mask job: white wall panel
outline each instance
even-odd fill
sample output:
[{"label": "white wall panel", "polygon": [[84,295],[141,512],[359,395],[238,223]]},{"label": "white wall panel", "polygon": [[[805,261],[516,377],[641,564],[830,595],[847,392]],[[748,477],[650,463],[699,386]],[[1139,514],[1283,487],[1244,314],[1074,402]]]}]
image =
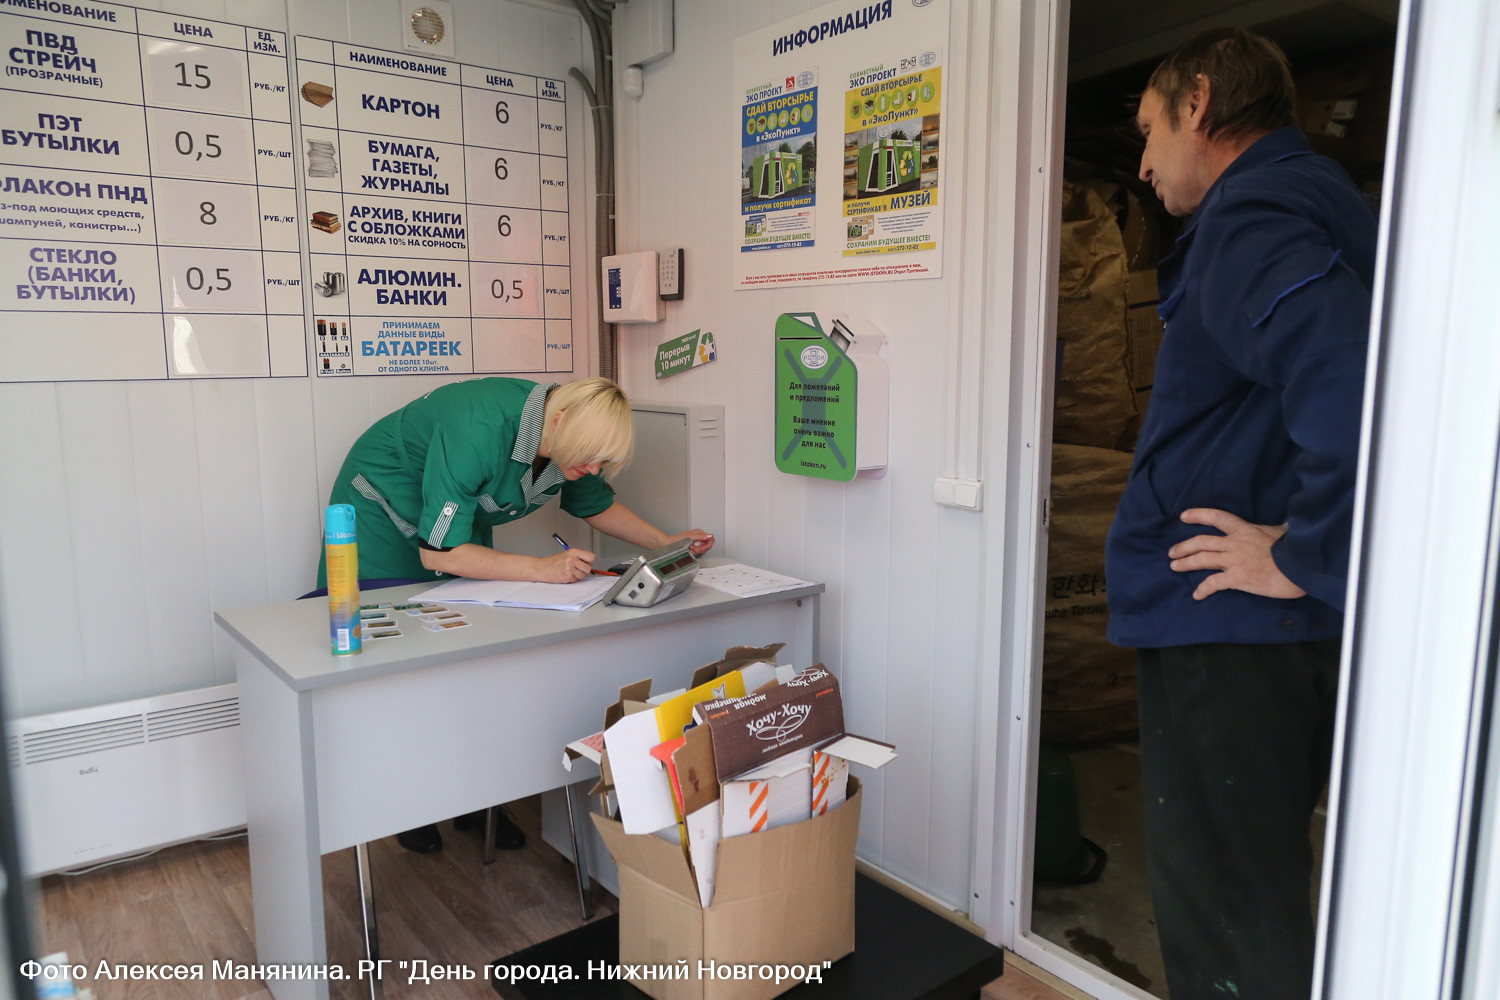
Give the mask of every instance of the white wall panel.
[{"label": "white wall panel", "polygon": [[[28,715],[206,686],[234,679],[229,642],[211,623],[211,610],[293,597],[312,588],[321,538],[321,510],[349,444],[374,420],[451,378],[418,376],[381,378],[0,384],[0,419],[8,432],[0,442],[0,576],[0,659],[7,673],[13,713]],[[458,60],[564,79],[570,66],[590,66],[577,16],[500,0],[455,0]],[[393,49],[402,47],[398,0],[149,0],[139,6]],[[592,275],[591,173],[578,158],[571,166],[575,274]],[[587,104],[575,90],[570,106],[570,142],[586,142]],[[574,279],[581,308],[592,308],[582,277]],[[583,323],[575,350],[586,359],[589,324]]]},{"label": "white wall panel", "polygon": [[257,380],[254,384],[260,468],[268,472],[282,466],[301,471],[299,475],[262,474],[259,479],[263,509],[275,515],[265,518],[259,527],[267,580],[267,599],[290,600],[313,588],[322,534],[320,511],[327,498],[318,492],[315,476],[315,455],[311,403],[305,387],[299,381],[288,379]]},{"label": "white wall panel", "polygon": [[[141,382],[129,384],[129,414],[135,461],[133,483],[141,513],[138,530],[143,574],[134,590],[148,599],[122,602],[138,608],[148,622],[151,693],[169,693],[204,685],[204,665],[213,662],[213,636],[209,595],[211,576],[207,556],[193,386],[191,382]],[[294,386],[294,390],[305,399],[305,389]]]},{"label": "white wall panel", "polygon": [[75,511],[83,513],[83,499],[70,496],[61,457],[64,451],[56,386],[43,383],[0,386],[0,469],[0,503],[6,513],[3,550],[6,608],[0,631],[0,654],[8,667],[28,661],[36,666],[23,672],[12,671],[8,690],[15,703],[32,711],[47,711],[63,706],[69,693],[86,685],[85,660],[78,622],[77,568],[72,523]]},{"label": "white wall panel", "polygon": [[[262,527],[268,519],[279,520],[282,513],[265,509],[260,487],[261,475],[279,475],[280,469],[261,469],[253,380],[195,380],[193,388],[195,438],[204,528],[204,556],[209,568],[208,609],[240,607],[265,601],[269,592]],[[234,679],[234,641],[220,629],[213,630],[214,658],[209,683],[231,683]]]},{"label": "white wall panel", "polygon": [[[676,5],[676,52],[644,70],[644,95],[638,102],[618,94],[620,250],[686,249],[686,299],[666,304],[662,324],[621,327],[622,377],[631,395],[650,399],[722,401],[726,407],[727,523],[721,545],[726,556],[825,582],[822,657],[841,673],[849,729],[898,744],[900,759],[867,779],[860,854],[965,911],[970,895],[981,604],[984,590],[982,515],[941,508],[932,502],[932,483],[942,469],[952,365],[962,300],[960,256],[966,179],[987,174],[951,160],[945,182],[947,249],[944,279],[735,292],[731,276],[737,247],[733,163],[738,161],[737,99],[732,86],[734,38],[814,7],[804,0]],[[892,368],[890,473],[883,480],[861,479],[841,485],[780,474],[773,462],[772,334],[777,314],[796,311],[845,312],[877,322],[889,339],[887,358]],[[715,332],[718,361],[659,383],[653,377],[656,344],[700,327]],[[962,140],[965,78],[955,67],[943,143],[951,150]],[[970,3],[954,0],[950,64],[956,67]]]},{"label": "white wall panel", "polygon": [[128,412],[127,386],[123,383],[68,383],[58,386],[57,396],[62,465],[74,544],[76,601],[80,612],[77,625],[86,665],[86,684],[101,693],[101,702],[127,698],[135,677],[149,672],[148,628],[137,601],[131,599],[143,572],[141,536],[136,528],[142,515],[135,489],[134,451]]}]

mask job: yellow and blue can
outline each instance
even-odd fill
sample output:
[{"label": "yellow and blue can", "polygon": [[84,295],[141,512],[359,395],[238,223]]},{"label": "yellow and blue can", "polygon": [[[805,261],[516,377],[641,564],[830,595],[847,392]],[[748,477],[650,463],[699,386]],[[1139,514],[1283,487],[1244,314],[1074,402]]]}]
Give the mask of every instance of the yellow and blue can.
[{"label": "yellow and blue can", "polygon": [[357,544],[354,506],[346,504],[333,504],[325,509],[325,544],[330,624],[331,647],[334,655],[351,655],[361,652]]}]

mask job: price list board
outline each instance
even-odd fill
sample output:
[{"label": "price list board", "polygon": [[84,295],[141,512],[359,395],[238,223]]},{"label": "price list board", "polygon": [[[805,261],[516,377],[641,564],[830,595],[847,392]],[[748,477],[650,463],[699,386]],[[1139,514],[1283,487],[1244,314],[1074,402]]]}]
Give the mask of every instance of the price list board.
[{"label": "price list board", "polygon": [[310,253],[313,312],[310,319],[315,369],[320,376],[455,373],[560,373],[574,371],[567,173],[566,94],[561,81],[299,36],[295,40],[299,148],[306,196],[305,236]]},{"label": "price list board", "polygon": [[73,0],[0,15],[0,216],[0,310],[6,311],[1,381],[30,381],[305,376],[307,366],[287,39],[281,32],[112,4]]}]

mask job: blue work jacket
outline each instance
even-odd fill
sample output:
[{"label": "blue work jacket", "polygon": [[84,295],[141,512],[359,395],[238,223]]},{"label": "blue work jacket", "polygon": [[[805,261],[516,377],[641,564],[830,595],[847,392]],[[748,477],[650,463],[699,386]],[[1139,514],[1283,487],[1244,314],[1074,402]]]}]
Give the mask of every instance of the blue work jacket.
[{"label": "blue work jacket", "polygon": [[[1165,325],[1151,399],[1128,481],[1107,541],[1106,568],[1111,642],[1140,649],[1204,643],[1278,643],[1328,638],[1341,633],[1376,247],[1375,216],[1339,164],[1311,152],[1302,132],[1291,126],[1260,138],[1234,161],[1211,187],[1173,250],[1159,265],[1160,315]],[[1290,526],[1271,551],[1279,569],[1308,595],[1283,601],[1229,590],[1195,602],[1191,594],[1210,571],[1174,573],[1167,552],[1176,543],[1216,529],[1181,523],[1180,513],[1194,507],[1220,508],[1256,524]]]}]

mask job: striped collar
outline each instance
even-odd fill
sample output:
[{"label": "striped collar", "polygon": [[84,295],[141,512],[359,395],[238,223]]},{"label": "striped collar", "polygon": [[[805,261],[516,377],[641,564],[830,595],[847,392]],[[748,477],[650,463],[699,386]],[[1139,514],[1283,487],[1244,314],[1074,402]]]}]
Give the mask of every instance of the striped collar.
[{"label": "striped collar", "polygon": [[555,462],[549,461],[538,478],[533,481],[535,459],[537,458],[545,423],[545,403],[547,394],[557,383],[538,384],[528,394],[521,412],[516,441],[510,459],[526,464],[526,469],[520,480],[528,507],[536,506],[545,501],[545,492],[562,482],[564,477]]}]

